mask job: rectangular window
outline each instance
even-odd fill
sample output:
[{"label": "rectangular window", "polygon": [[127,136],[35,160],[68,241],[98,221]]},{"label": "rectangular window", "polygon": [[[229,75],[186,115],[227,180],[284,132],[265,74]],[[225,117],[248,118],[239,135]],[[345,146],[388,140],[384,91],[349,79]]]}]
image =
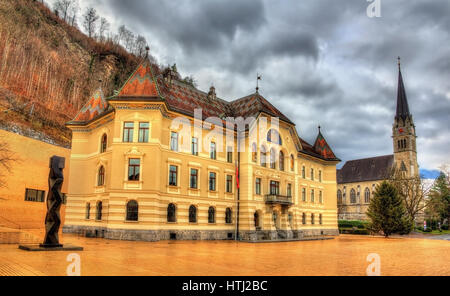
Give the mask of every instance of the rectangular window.
[{"label": "rectangular window", "polygon": [[255,185],[255,192],[257,195],[261,195],[261,178],[256,178]]},{"label": "rectangular window", "polygon": [[140,159],[129,159],[128,178],[129,181],[139,181],[140,179]]},{"label": "rectangular window", "polygon": [[227,147],[227,161],[228,163],[232,163],[233,161],[233,154],[232,149],[233,151],[232,147],[228,146],[230,147]]},{"label": "rectangular window", "polygon": [[321,190],[319,193],[319,203],[321,203],[322,205],[323,201],[323,195]]},{"label": "rectangular window", "polygon": [[67,194],[66,193],[62,193],[62,204],[66,205],[67,203]]},{"label": "rectangular window", "polygon": [[192,155],[198,156],[198,138],[193,137],[191,143],[191,151]]},{"label": "rectangular window", "polygon": [[141,143],[148,143],[149,139],[149,123],[147,122],[140,122],[139,125],[139,140],[137,140]]},{"label": "rectangular window", "polygon": [[176,132],[171,132],[170,149],[173,151],[178,151],[178,133]]},{"label": "rectangular window", "polygon": [[306,173],[305,166],[303,166],[302,169],[302,178],[305,179],[306,179]]},{"label": "rectangular window", "polygon": [[210,147],[210,158],[215,160],[217,155],[216,154],[216,144],[215,142],[211,142]]},{"label": "rectangular window", "polygon": [[306,189],[304,188],[302,188],[302,201],[305,202],[306,202]]},{"label": "rectangular window", "polygon": [[226,192],[228,193],[232,193],[233,183],[233,177],[231,175],[227,175],[226,182]]},{"label": "rectangular window", "polygon": [[311,180],[314,181],[314,170],[315,169],[311,168],[311,174],[310,172],[311,178]]},{"label": "rectangular window", "polygon": [[193,189],[198,189],[198,170],[196,169],[191,169],[190,172],[190,188]]},{"label": "rectangular window", "polygon": [[210,172],[209,177],[209,190],[212,191],[216,191],[216,173],[212,172]]},{"label": "rectangular window", "polygon": [[25,196],[25,201],[36,202],[44,202],[45,200],[45,191],[39,190],[30,189],[26,189]]},{"label": "rectangular window", "polygon": [[133,142],[133,138],[134,124],[133,122],[126,122],[124,123],[123,134],[123,142]]},{"label": "rectangular window", "polygon": [[169,174],[169,186],[177,186],[177,177],[178,167],[173,165],[170,165]]},{"label": "rectangular window", "polygon": [[279,195],[279,182],[277,181],[270,181],[270,194],[273,195]]},{"label": "rectangular window", "polygon": [[287,196],[290,197],[292,196],[292,193],[291,188],[292,190],[291,184],[287,184]]},{"label": "rectangular window", "polygon": [[322,182],[322,171],[319,171],[319,182]]},{"label": "rectangular window", "polygon": [[314,189],[312,189],[311,192],[311,202],[314,203],[314,198],[315,200],[314,193]]}]

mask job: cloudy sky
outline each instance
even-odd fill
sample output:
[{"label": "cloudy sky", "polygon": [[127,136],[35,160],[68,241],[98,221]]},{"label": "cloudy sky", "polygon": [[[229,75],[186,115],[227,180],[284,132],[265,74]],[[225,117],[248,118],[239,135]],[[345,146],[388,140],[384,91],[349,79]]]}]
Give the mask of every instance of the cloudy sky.
[{"label": "cloudy sky", "polygon": [[183,76],[193,75],[200,89],[206,90],[214,83],[218,96],[230,101],[255,92],[256,73],[263,74],[259,92],[296,123],[299,135],[311,143],[315,140],[319,123],[323,128],[323,133],[335,152],[343,161],[392,153],[391,131],[395,110],[398,72],[397,55],[402,57],[402,70],[410,107],[417,128],[418,142],[418,160],[422,169],[433,170],[450,160],[450,2],[446,0],[436,1],[402,0],[393,1],[381,0],[381,18],[368,18],[366,11],[370,3],[365,0],[338,1],[332,0],[283,0],[279,1],[261,0],[132,0],[80,0],[81,8],[92,6],[112,23],[113,31],[123,24],[136,33],[144,35],[150,44],[152,53],[162,65],[175,63]]}]

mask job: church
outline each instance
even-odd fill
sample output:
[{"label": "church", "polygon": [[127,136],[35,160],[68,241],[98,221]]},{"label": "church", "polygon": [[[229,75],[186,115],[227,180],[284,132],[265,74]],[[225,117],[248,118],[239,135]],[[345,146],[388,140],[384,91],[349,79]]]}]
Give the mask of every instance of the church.
[{"label": "church", "polygon": [[338,188],[337,193],[338,215],[339,220],[367,220],[366,212],[370,203],[371,198],[377,185],[383,181],[389,178],[393,168],[399,170],[404,176],[412,178],[419,176],[419,166],[417,161],[416,136],[414,121],[409,109],[405,88],[401,71],[399,57],[399,72],[398,83],[397,104],[392,131],[393,147],[393,154],[389,155],[347,161],[341,169],[337,170],[337,178]]},{"label": "church", "polygon": [[[340,161],[333,152],[320,130],[313,145],[300,138],[294,123],[260,94],[257,87],[256,92],[232,101],[224,100],[218,97],[213,86],[205,93],[182,79],[174,66],[161,70],[146,58],[118,92],[106,99],[100,88],[67,126],[73,131],[70,161],[70,175],[64,232],[107,239],[152,241],[165,240],[213,240],[234,239],[250,241],[298,239],[328,235],[338,235],[336,166]],[[235,126],[222,125],[226,118],[254,118],[239,135]],[[215,118],[214,128],[224,132],[211,135],[204,122],[209,118]],[[189,137],[173,122],[177,120],[191,125],[188,129]],[[200,121],[195,113],[201,108]],[[237,142],[247,149],[239,149]],[[196,131],[201,134],[209,136],[197,136]]]}]

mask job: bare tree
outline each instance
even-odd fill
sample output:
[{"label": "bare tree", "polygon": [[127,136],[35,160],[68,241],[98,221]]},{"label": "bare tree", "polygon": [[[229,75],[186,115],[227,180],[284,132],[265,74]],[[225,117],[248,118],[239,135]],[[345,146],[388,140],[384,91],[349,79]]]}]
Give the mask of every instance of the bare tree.
[{"label": "bare tree", "polygon": [[79,5],[78,0],[72,0],[73,2],[69,10],[69,14],[67,22],[72,26],[75,27],[77,26],[77,17],[79,10]]},{"label": "bare tree", "polygon": [[94,36],[96,29],[97,22],[99,18],[99,17],[95,9],[93,8],[87,8],[83,17],[84,19],[83,25],[90,38],[94,37]]},{"label": "bare tree", "polygon": [[12,151],[10,151],[9,146],[6,142],[0,140],[0,187],[4,187],[6,186],[5,175],[4,173],[10,173],[12,168],[12,164],[18,160],[14,158],[14,155]]},{"label": "bare tree", "polygon": [[64,21],[68,22],[69,20],[69,13],[71,9],[71,8],[74,4],[74,0],[57,0],[54,4],[54,10],[58,12],[58,14]]},{"label": "bare tree", "polygon": [[148,45],[146,40],[144,36],[138,35],[138,36],[135,43],[136,45],[136,49],[135,54],[140,57],[144,57],[144,56],[146,52],[146,48]]},{"label": "bare tree", "polygon": [[100,41],[104,41],[105,40],[105,36],[108,31],[109,31],[110,25],[110,24],[106,18],[102,17],[100,20],[99,33],[99,37]]},{"label": "bare tree", "polygon": [[393,169],[390,176],[389,180],[392,185],[396,188],[399,194],[403,201],[404,206],[410,218],[414,221],[418,218],[419,214],[423,214],[427,202],[426,197],[430,190],[430,186],[423,182],[423,180],[419,177],[406,177],[402,172],[397,169]]}]

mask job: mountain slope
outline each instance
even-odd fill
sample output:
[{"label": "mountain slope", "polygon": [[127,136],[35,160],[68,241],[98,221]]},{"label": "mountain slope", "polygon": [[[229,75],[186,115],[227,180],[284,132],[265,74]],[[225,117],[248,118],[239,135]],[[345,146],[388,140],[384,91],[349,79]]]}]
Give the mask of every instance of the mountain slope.
[{"label": "mountain slope", "polygon": [[70,131],[64,127],[64,123],[72,118],[99,85],[109,97],[123,83],[137,65],[139,59],[111,41],[101,43],[85,35],[75,28],[68,25],[38,1],[26,0],[1,0],[0,5],[0,63],[0,128],[6,129],[66,146],[70,145]]}]

